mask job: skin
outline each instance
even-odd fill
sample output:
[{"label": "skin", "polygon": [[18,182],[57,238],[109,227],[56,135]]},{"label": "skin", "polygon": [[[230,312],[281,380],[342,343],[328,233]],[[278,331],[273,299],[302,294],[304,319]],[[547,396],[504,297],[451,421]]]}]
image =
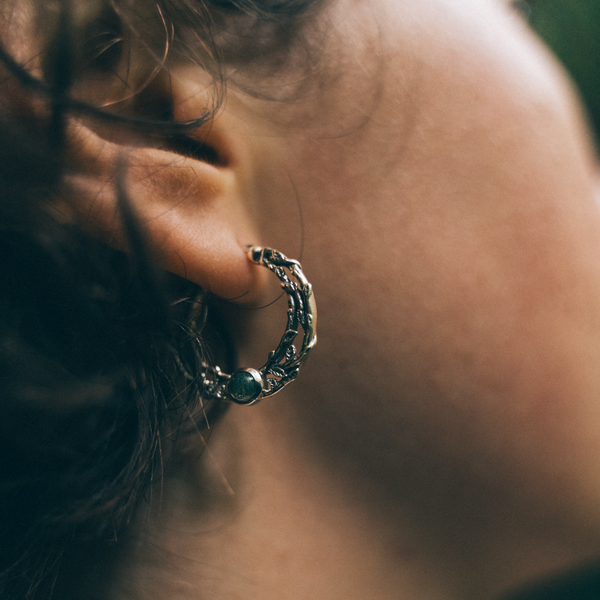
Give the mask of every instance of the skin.
[{"label": "skin", "polygon": [[[260,98],[232,85],[213,125],[195,133],[222,157],[216,166],[153,147],[150,141],[75,121],[71,126],[72,188],[60,209],[109,242],[118,245],[112,192],[106,185],[120,149],[129,148],[129,193],[165,265],[222,297],[242,363],[258,367],[283,333],[283,302],[263,310],[247,310],[268,303],[279,294],[269,274],[248,264],[242,247],[255,242],[299,258],[315,291],[319,312],[319,345],[293,387],[251,408],[233,407],[214,430],[207,448],[200,437],[161,482],[160,497],[142,512],[130,538],[122,542],[123,557],[107,576],[111,597],[189,598],[234,599],[490,599],[528,580],[600,556],[600,285],[600,219],[595,199],[596,163],[579,105],[563,73],[509,7],[494,0],[338,0],[324,5],[318,20],[320,67],[301,76],[292,67],[260,82],[266,93],[294,92],[287,99]],[[141,93],[167,98],[179,120],[201,114],[209,98],[202,70],[173,60],[168,85],[159,77]]]}]

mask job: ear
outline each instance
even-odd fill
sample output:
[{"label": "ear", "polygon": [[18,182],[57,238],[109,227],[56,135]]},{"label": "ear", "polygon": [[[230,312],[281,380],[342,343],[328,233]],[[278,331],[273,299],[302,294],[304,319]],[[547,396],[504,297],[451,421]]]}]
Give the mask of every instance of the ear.
[{"label": "ear", "polygon": [[[127,164],[124,187],[128,201],[148,236],[156,257],[164,268],[195,282],[207,290],[224,298],[250,300],[264,278],[263,270],[251,265],[246,255],[246,245],[259,243],[254,222],[249,210],[242,176],[243,169],[237,157],[235,132],[228,128],[227,116],[221,115],[209,124],[182,136],[161,137],[139,134],[120,126],[108,126],[97,121],[71,125],[69,133],[69,192],[67,198],[68,209],[85,228],[111,245],[121,248],[125,246],[114,184],[115,168],[120,156],[124,156]],[[206,73],[198,66],[175,69],[160,74],[128,103],[127,109],[132,117],[152,117],[166,110],[178,121],[187,121],[202,115],[214,100],[212,87],[208,85]]]}]

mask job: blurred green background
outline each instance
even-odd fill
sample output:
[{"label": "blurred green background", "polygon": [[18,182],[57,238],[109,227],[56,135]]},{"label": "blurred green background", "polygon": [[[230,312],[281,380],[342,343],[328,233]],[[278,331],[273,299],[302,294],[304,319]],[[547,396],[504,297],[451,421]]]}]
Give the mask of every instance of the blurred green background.
[{"label": "blurred green background", "polygon": [[519,4],[532,26],[550,46],[570,72],[579,88],[587,106],[592,125],[596,134],[596,142],[600,141],[600,0],[522,0]]}]

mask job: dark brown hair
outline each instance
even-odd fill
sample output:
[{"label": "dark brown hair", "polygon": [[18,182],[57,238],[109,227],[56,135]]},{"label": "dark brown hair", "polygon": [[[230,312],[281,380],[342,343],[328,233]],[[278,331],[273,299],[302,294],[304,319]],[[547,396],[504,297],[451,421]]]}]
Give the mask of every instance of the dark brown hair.
[{"label": "dark brown hair", "polygon": [[[126,34],[150,35],[152,27],[137,17],[134,0],[107,0],[83,35],[77,33],[70,2],[63,0],[43,51],[43,77],[34,75],[2,46],[0,56],[5,72],[0,98],[9,86],[46,107],[33,118],[4,111],[0,123],[0,596],[4,600],[51,598],[64,554],[80,543],[109,544],[118,538],[151,484],[159,476],[178,435],[209,427],[224,406],[204,406],[199,373],[205,354],[203,338],[211,337],[211,351],[234,363],[235,359],[224,328],[207,310],[209,302],[196,285],[158,270],[125,193],[126,157],[115,168],[115,189],[128,251],[119,252],[97,242],[52,208],[64,190],[65,123],[72,117],[108,120],[125,127],[138,128],[181,144],[193,143],[185,134],[211,118],[231,74],[243,66],[258,73],[268,63],[271,71],[281,68],[302,23],[318,3],[314,0],[160,0],[159,4],[138,3],[155,11],[173,32],[173,49],[202,64],[215,80],[215,105],[191,122],[174,122],[169,115],[123,116],[71,97],[70,90],[83,68],[110,71],[126,51]],[[210,148],[196,148],[197,155],[210,159]]]}]

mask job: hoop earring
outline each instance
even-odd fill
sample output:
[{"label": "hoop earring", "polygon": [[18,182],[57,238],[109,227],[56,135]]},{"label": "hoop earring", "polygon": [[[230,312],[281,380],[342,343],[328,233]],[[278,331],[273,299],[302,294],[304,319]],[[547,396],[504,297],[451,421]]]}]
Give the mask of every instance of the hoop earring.
[{"label": "hoop earring", "polygon": [[[287,327],[276,349],[269,353],[267,361],[260,369],[246,368],[239,369],[230,375],[222,372],[218,366],[213,367],[203,362],[203,397],[208,400],[213,399],[228,401],[244,405],[251,405],[266,397],[273,395],[295,380],[299,370],[317,341],[316,330],[316,306],[311,285],[304,276],[299,262],[288,258],[274,249],[255,246],[248,246],[248,258],[254,263],[268,268],[279,278],[282,288],[288,296]],[[299,334],[299,325],[304,333],[300,350],[297,352],[293,343]]]}]

